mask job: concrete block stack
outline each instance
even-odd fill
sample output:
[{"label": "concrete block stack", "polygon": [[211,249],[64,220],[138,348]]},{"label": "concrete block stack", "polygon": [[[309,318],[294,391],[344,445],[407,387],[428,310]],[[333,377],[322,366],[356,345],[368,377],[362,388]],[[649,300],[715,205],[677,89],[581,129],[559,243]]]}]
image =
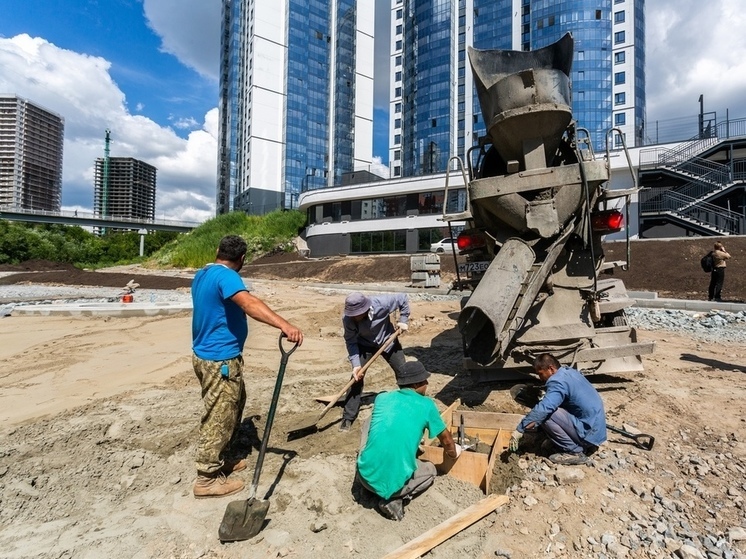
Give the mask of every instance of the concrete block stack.
[{"label": "concrete block stack", "polygon": [[440,256],[432,253],[415,255],[410,258],[411,280],[412,287],[440,287]]}]

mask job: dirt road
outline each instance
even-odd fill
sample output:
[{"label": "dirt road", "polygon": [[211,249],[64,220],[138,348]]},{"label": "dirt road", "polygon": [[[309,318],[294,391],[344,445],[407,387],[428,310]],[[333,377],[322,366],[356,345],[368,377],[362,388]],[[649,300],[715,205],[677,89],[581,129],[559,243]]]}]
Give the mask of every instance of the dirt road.
[{"label": "dirt road", "polygon": [[[333,409],[321,423],[321,433],[287,442],[286,430],[323,409],[313,396],[332,394],[350,378],[339,322],[345,292],[257,281],[256,294],[306,332],[306,342],[290,359],[258,495],[269,495],[271,505],[266,528],[251,541],[221,546],[216,531],[226,506],[235,497],[201,502],[192,498],[193,460],[201,402],[189,359],[189,316],[138,318],[0,318],[0,418],[0,556],[9,558],[152,557],[201,558],[285,557],[291,558],[352,557],[370,559],[381,557],[482,498],[479,489],[445,476],[407,507],[404,520],[398,524],[382,518],[353,482],[359,425],[343,435],[337,429],[341,411]],[[436,548],[428,557],[451,559],[466,557],[667,557],[691,547],[704,553],[706,536],[734,557],[742,557],[746,542],[738,538],[746,525],[742,495],[746,488],[746,425],[742,408],[746,386],[745,347],[708,344],[672,334],[640,332],[641,339],[657,339],[657,353],[645,359],[645,374],[594,379],[603,397],[610,424],[630,424],[657,437],[653,452],[644,452],[613,434],[588,468],[557,468],[529,451],[503,458],[495,472],[499,491],[508,489],[511,503]],[[459,397],[465,407],[487,411],[524,412],[508,395],[509,385],[474,386],[460,368],[460,339],[456,330],[458,300],[413,301],[411,328],[402,340],[408,359],[420,359],[433,373],[429,391],[442,409]],[[250,462],[255,461],[280,357],[276,330],[252,322],[246,358],[249,394],[240,443]],[[366,391],[393,389],[393,374],[379,363],[369,372]],[[253,469],[238,474],[250,485]]]}]

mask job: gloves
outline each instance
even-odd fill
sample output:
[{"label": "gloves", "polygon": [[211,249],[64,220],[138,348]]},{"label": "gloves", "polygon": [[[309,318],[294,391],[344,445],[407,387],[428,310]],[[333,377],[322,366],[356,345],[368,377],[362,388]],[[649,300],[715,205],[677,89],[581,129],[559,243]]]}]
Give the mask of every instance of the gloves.
[{"label": "gloves", "polygon": [[523,433],[516,430],[512,434],[509,443],[508,448],[510,452],[515,452],[518,450],[521,438],[523,437]]},{"label": "gloves", "polygon": [[407,323],[399,322],[397,324],[397,328],[401,330],[402,333],[406,332],[408,329],[408,325]]},{"label": "gloves", "polygon": [[454,443],[455,450],[456,452],[456,456],[454,457],[451,456],[446,453],[444,455],[453,460],[457,459],[461,454],[463,451],[463,447],[457,443]]},{"label": "gloves", "polygon": [[357,367],[353,367],[352,373],[352,377],[357,381],[361,381],[364,377],[364,373],[360,374],[361,368],[363,367],[359,366],[355,366]]}]

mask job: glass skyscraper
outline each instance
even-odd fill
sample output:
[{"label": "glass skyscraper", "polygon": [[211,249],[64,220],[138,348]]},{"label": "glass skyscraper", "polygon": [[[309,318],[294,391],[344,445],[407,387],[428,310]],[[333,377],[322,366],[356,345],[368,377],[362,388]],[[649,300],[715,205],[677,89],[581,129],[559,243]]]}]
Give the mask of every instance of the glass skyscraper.
[{"label": "glass skyscraper", "polygon": [[[589,130],[596,151],[605,149],[607,131],[613,127],[620,129],[628,147],[640,145],[644,136],[645,96],[644,0],[441,0],[391,0],[391,88],[389,130],[389,163],[392,177],[421,175],[445,171],[450,155],[460,155],[464,160],[467,151],[485,131],[466,53],[466,46],[485,49],[535,50],[555,42],[569,31],[574,37],[574,52],[572,73],[573,115],[579,127]],[[611,148],[622,145],[619,133],[610,136]]]},{"label": "glass skyscraper", "polygon": [[217,213],[240,210],[253,214],[263,214],[278,208],[294,208],[301,191],[339,184],[344,173],[369,168],[372,161],[374,0],[224,0],[222,17]]}]

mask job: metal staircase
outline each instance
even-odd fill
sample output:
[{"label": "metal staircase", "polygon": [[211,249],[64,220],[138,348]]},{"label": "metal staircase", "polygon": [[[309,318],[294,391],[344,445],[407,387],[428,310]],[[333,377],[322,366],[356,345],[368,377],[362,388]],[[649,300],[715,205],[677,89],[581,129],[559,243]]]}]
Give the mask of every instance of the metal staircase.
[{"label": "metal staircase", "polygon": [[664,214],[683,221],[682,225],[705,234],[723,235],[740,233],[741,215],[708,202],[732,187],[743,186],[746,175],[742,170],[745,166],[743,160],[732,161],[729,165],[718,163],[699,156],[725,139],[732,138],[731,129],[735,132],[741,132],[743,120],[722,123],[716,127],[712,135],[705,138],[696,138],[674,149],[656,148],[649,150],[643,150],[640,154],[640,170],[663,169],[687,181],[683,184],[660,193],[654,193],[645,200],[641,197],[640,214]]}]

